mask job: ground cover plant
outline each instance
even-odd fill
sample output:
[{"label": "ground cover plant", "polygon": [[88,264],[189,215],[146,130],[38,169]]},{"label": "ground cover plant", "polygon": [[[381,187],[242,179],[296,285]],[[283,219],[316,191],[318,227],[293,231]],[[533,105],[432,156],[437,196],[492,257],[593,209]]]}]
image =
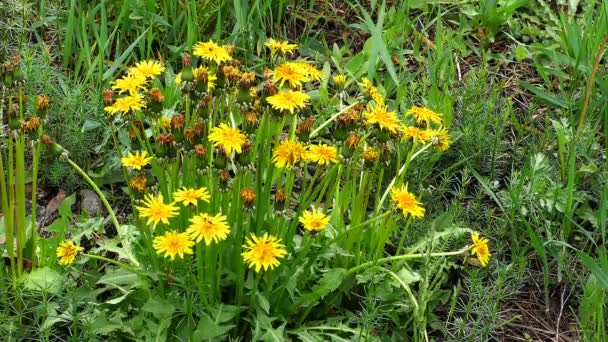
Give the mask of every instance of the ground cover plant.
[{"label": "ground cover plant", "polygon": [[476,2],[244,1],[13,1],[0,4],[0,101],[0,243],[4,259],[0,275],[0,328],[7,340],[266,341],[476,341],[497,340],[605,341],[608,264],[605,243],[608,208],[605,49],[608,42],[608,6],[605,2],[485,1]]}]

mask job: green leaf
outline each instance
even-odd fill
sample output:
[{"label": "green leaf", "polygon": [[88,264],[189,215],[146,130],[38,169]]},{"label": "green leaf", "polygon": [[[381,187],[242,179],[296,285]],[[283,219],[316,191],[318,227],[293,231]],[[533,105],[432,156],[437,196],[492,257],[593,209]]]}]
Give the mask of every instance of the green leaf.
[{"label": "green leaf", "polygon": [[294,310],[301,306],[307,306],[314,305],[321,299],[325,296],[339,287],[344,279],[346,271],[346,269],[340,268],[336,268],[330,270],[323,275],[317,286],[312,289],[312,291],[302,296],[299,301],[292,306]]},{"label": "green leaf", "polygon": [[118,57],[114,62],[110,68],[103,74],[103,80],[105,81],[113,77],[114,73],[132,52],[139,42],[146,34],[148,32],[149,28],[148,28]]},{"label": "green leaf", "polygon": [[528,83],[524,82],[519,82],[520,86],[524,87],[526,89],[531,92],[541,101],[551,105],[565,109],[569,108],[568,104],[564,101],[560,99],[555,95],[549,93],[538,87]]},{"label": "green leaf", "polygon": [[587,254],[583,252],[577,252],[582,262],[591,272],[595,276],[599,282],[601,287],[604,289],[608,289],[608,258],[604,257],[606,260],[601,264],[596,262],[592,257]]},{"label": "green leaf", "polygon": [[404,284],[408,285],[414,283],[415,283],[421,280],[421,278],[420,274],[414,271],[410,271],[410,270],[406,268],[402,268],[397,274],[398,276]]},{"label": "green leaf", "polygon": [[257,292],[256,297],[257,295],[257,300],[259,305],[264,311],[267,314],[271,313],[270,312],[270,304],[268,300],[264,295],[259,292]]},{"label": "green leaf", "polygon": [[221,337],[225,337],[229,331],[235,327],[235,325],[221,325],[214,321],[208,314],[204,314],[197,326],[197,328],[194,333],[194,340],[199,341],[207,339],[221,340],[220,336]]},{"label": "green leaf", "polygon": [[24,283],[24,288],[29,290],[47,292],[55,294],[60,294],[62,291],[64,283],[64,276],[53,270],[47,267],[43,267],[35,270],[25,276]]},{"label": "green leaf", "polygon": [[113,270],[109,271],[100,278],[97,282],[97,284],[103,284],[115,286],[115,287],[120,285],[125,286],[132,286],[137,284],[139,280],[137,275],[122,268],[118,268]]},{"label": "green leaf", "polygon": [[144,305],[142,308],[143,311],[148,312],[153,314],[159,318],[163,317],[171,316],[175,310],[175,307],[169,302],[161,298],[157,297],[151,297]]}]

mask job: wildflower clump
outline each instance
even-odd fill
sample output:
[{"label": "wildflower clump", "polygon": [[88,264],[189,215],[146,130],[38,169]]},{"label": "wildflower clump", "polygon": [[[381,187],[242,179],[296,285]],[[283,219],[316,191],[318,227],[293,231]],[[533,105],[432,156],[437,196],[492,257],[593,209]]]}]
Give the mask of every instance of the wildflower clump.
[{"label": "wildflower clump", "polygon": [[[227,301],[237,309],[262,300],[277,304],[270,314],[289,315],[289,310],[312,309],[318,299],[313,289],[326,286],[323,277],[337,277],[343,271],[382,257],[397,244],[394,258],[407,249],[405,243],[412,220],[423,225],[426,211],[420,195],[407,190],[423,188],[410,171],[421,163],[430,162],[450,145],[450,136],[440,114],[416,106],[404,112],[403,101],[391,98],[391,89],[367,78],[354,79],[312,59],[299,56],[297,46],[286,41],[269,39],[260,55],[252,59],[250,51],[235,50],[232,46],[208,40],[190,46],[175,66],[151,60],[135,63],[102,94],[109,125],[131,144],[128,154],[120,156],[133,204],[139,245],[153,259],[149,266],[169,283],[179,283],[184,290],[198,292],[192,296],[211,308]],[[474,253],[485,266],[489,253],[482,240],[458,253]]]}]

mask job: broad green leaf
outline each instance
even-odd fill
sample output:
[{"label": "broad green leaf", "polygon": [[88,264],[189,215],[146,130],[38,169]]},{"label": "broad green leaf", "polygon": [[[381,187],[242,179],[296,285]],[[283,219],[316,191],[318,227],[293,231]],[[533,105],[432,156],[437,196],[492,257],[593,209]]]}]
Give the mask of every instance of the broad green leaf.
[{"label": "broad green leaf", "polygon": [[33,271],[29,274],[25,275],[24,284],[24,288],[29,290],[47,292],[55,294],[61,294],[64,284],[64,276],[53,270],[47,267],[43,267]]},{"label": "broad green leaf", "polygon": [[223,340],[219,337],[226,337],[228,332],[236,326],[234,325],[221,325],[214,321],[208,314],[204,314],[197,326],[197,328],[194,333],[194,340],[198,341],[207,340],[205,339]]},{"label": "broad green leaf", "polygon": [[138,281],[138,277],[137,275],[125,270],[122,268],[117,268],[109,271],[100,278],[97,282],[97,284],[103,284],[115,286],[119,285],[126,286],[130,286],[135,285]]},{"label": "broad green leaf", "polygon": [[414,283],[415,283],[421,280],[421,278],[420,274],[414,271],[410,271],[410,270],[406,268],[402,268],[397,274],[400,279],[404,284],[408,285]]},{"label": "broad green leaf", "polygon": [[142,308],[142,310],[153,314],[159,318],[165,316],[171,316],[175,310],[175,307],[169,302],[161,298],[157,297],[151,297],[147,301]]}]

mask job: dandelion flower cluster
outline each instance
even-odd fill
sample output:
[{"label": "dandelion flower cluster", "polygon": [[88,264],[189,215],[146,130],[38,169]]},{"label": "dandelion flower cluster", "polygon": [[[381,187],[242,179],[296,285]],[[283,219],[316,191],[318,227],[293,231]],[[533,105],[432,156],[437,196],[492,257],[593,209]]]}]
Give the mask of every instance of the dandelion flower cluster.
[{"label": "dandelion flower cluster", "polygon": [[193,55],[215,62],[217,64],[228,61],[233,60],[228,50],[224,47],[220,46],[211,40],[207,42],[199,42],[193,46]]}]

